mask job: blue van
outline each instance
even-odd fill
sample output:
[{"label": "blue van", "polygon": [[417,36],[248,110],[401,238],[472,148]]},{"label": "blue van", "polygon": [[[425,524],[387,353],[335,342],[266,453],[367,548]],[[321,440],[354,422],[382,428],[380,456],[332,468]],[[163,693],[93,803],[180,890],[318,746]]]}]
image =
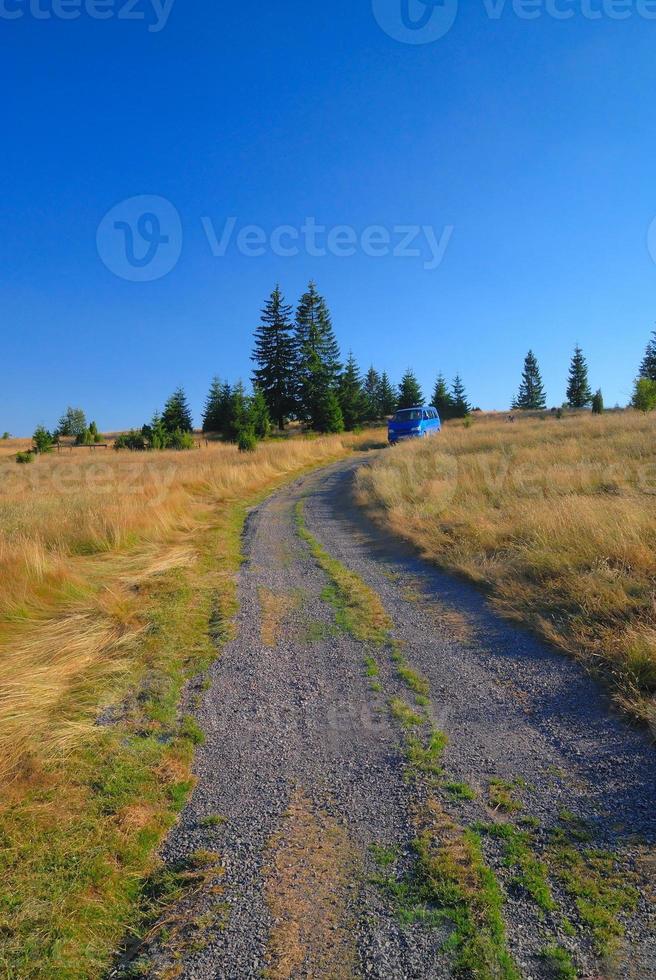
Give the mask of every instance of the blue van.
[{"label": "blue van", "polygon": [[427,437],[439,433],[441,429],[441,422],[439,414],[434,407],[417,406],[412,408],[404,409],[397,411],[394,417],[388,423],[388,440],[391,446],[404,439]]}]

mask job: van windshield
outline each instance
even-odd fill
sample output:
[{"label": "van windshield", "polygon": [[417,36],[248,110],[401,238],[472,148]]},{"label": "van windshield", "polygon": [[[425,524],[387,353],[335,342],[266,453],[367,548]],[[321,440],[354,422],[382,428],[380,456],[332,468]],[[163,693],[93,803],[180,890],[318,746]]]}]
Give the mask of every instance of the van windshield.
[{"label": "van windshield", "polygon": [[396,413],[394,417],[395,421],[405,422],[406,421],[422,421],[422,409],[407,409],[405,410],[401,410]]}]

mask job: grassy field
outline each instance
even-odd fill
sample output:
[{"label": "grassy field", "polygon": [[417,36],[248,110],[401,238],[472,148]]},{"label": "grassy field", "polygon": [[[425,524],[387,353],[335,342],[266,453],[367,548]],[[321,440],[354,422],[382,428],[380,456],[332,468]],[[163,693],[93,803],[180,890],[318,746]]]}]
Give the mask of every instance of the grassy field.
[{"label": "grassy field", "polygon": [[[0,976],[28,978],[84,978],[102,975],[112,951],[129,930],[139,930],[176,882],[159,882],[155,849],[190,791],[193,747],[202,737],[189,713],[203,689],[202,673],[216,656],[217,646],[228,637],[235,606],[234,574],[240,560],[240,533],[248,506],[292,475],[371,444],[372,433],[359,436],[291,439],[262,444],[255,454],[239,454],[235,447],[219,444],[186,453],[128,454],[82,452],[42,457],[28,466],[17,466],[11,455],[23,447],[17,440],[1,444],[0,467],[0,745]],[[193,868],[181,869],[181,880],[210,873],[211,856],[199,855]],[[195,677],[182,702],[185,682]]]},{"label": "grassy field", "polygon": [[444,567],[461,573],[487,589],[500,611],[529,625],[604,676],[617,702],[656,731],[656,418],[627,411],[601,416],[575,415],[518,418],[514,425],[497,416],[477,416],[471,424],[449,423],[440,438],[401,445],[358,474],[358,496],[386,525],[415,544],[427,558]]}]

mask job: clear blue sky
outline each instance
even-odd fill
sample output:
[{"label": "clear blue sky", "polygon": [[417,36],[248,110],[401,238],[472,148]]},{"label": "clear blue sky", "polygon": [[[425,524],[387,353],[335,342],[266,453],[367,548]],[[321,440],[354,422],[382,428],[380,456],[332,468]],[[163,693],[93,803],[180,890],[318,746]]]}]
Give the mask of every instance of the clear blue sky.
[{"label": "clear blue sky", "polygon": [[[3,84],[1,269],[2,378],[0,428],[27,435],[39,421],[52,426],[67,404],[81,405],[105,429],[143,423],[179,383],[187,390],[197,420],[211,376],[249,378],[251,337],[261,305],[277,280],[294,302],[311,276],[327,297],[340,343],[366,368],[372,362],[396,379],[412,365],[428,391],[438,372],[461,373],[475,405],[505,409],[516,389],[524,355],[531,346],[539,358],[551,405],[562,402],[570,352],[578,340],[588,356],[592,384],[603,388],[607,404],[624,403],[656,317],[656,265],[647,251],[647,232],[656,214],[656,20],[646,20],[634,6],[628,19],[590,19],[575,2],[571,20],[519,18],[509,3],[498,19],[488,17],[484,0],[462,0],[452,30],[431,44],[402,44],[379,27],[370,0],[216,2],[212,0],[177,0],[164,27],[156,32],[151,0],[137,0],[146,20],[118,18],[39,19],[24,0],[3,0],[3,9],[23,16],[0,20]],[[309,215],[321,226],[385,227],[396,245],[395,225],[454,227],[440,267],[426,270],[426,244],[421,257],[369,256],[307,255],[244,255],[232,243],[223,257],[213,256],[201,220],[210,217],[219,236],[227,217],[271,231],[282,224],[298,229]],[[157,195],[171,202],[182,221],[181,254],[171,272],[155,281],[130,282],[114,274],[99,258],[96,229],[112,206],[137,195]],[[404,0],[376,0],[391,18]],[[411,0],[410,13],[419,17],[425,5]]]}]

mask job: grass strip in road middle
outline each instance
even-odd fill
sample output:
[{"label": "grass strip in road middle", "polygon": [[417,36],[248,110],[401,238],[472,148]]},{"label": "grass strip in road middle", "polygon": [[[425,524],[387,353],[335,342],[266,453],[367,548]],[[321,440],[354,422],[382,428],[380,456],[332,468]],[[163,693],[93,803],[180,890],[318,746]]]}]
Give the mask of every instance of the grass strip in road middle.
[{"label": "grass strip in road middle", "polygon": [[[474,831],[460,826],[446,814],[438,800],[431,796],[423,805],[417,818],[416,863],[410,875],[400,879],[389,869],[377,879],[393,900],[402,922],[423,921],[428,925],[450,923],[452,929],[447,946],[453,951],[456,967],[462,974],[488,980],[518,980],[519,974],[507,949],[505,927],[502,914],[503,894],[494,874],[485,862],[479,837]],[[436,781],[443,775],[442,756],[448,737],[430,723],[425,709],[430,691],[429,681],[407,664],[391,634],[393,624],[376,593],[357,575],[331,556],[306,528],[303,513],[303,501],[299,501],[296,510],[297,532],[309,546],[313,556],[329,577],[331,585],[324,595],[335,607],[339,624],[358,640],[390,647],[398,679],[416,696],[417,703],[414,707],[396,695],[388,701],[390,713],[404,733],[408,774],[431,791],[436,788]]]},{"label": "grass strip in road middle", "polygon": [[334,608],[338,625],[344,629],[360,641],[380,645],[390,641],[392,622],[377,594],[357,575],[348,569],[328,553],[314,536],[307,530],[303,510],[303,501],[299,500],[296,506],[296,524],[299,535],[309,546],[312,555],[329,578],[331,583],[322,595]]}]

